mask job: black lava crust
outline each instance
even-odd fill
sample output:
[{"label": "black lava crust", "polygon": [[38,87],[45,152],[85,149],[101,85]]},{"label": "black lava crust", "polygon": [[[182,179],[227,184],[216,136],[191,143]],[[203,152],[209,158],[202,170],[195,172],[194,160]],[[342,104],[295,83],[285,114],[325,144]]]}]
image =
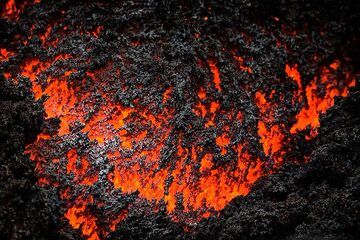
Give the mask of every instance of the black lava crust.
[{"label": "black lava crust", "polygon": [[[143,70],[144,65],[162,72],[162,80],[175,75],[182,92],[181,83],[195,74],[204,77],[207,73],[192,73],[196,63],[192,57],[198,55],[205,58],[209,55],[220,60],[227,83],[240,81],[232,70],[227,68],[229,54],[221,52],[223,47],[238,48],[240,52],[255,59],[251,66],[259,72],[263,82],[282,74],[285,63],[298,64],[300,73],[306,83],[315,76],[315,65],[331,63],[335,59],[340,59],[355,76],[357,83],[346,98],[336,98],[335,105],[322,116],[318,136],[308,145],[301,146],[309,155],[308,163],[287,163],[273,174],[260,178],[247,196],[235,198],[216,216],[204,219],[187,229],[182,224],[171,221],[165,210],[154,213],[140,209],[126,218],[106,239],[252,239],[360,239],[360,93],[359,89],[360,51],[360,1],[321,0],[317,1],[291,0],[166,1],[133,1],[43,0],[38,4],[26,6],[18,21],[0,19],[0,48],[6,48],[18,54],[5,64],[0,63],[0,240],[68,240],[83,239],[79,230],[72,229],[63,216],[59,194],[56,189],[42,188],[36,185],[35,165],[24,152],[25,146],[33,141],[48,122],[44,119],[43,98],[35,102],[29,79],[20,76],[17,84],[5,80],[5,72],[16,71],[23,60],[33,56],[46,59],[52,53],[40,47],[40,38],[33,38],[26,47],[18,40],[43,31],[63,10],[68,14],[61,17],[65,25],[87,31],[104,24],[106,32],[95,41],[69,34],[60,45],[62,51],[72,51],[77,55],[81,46],[90,48],[93,55],[101,56],[88,65],[84,64],[83,75],[86,69],[102,66],[112,57],[114,46],[121,46],[145,38],[147,45],[138,52],[122,49],[122,53],[132,60],[132,71],[125,72],[129,78],[139,78],[148,79],[150,69]],[[155,66],[149,56],[157,51],[167,59]],[[276,39],[281,39],[291,49],[288,53],[276,48]],[[134,100],[131,95],[118,94],[118,101],[125,105]],[[246,45],[246,37],[241,37],[240,31],[254,39],[254,45]],[[302,34],[297,35],[285,34],[283,29],[292,29]],[[206,38],[198,40],[192,37],[198,32]],[[314,52],[321,53],[316,61],[310,58]],[[269,86],[254,85],[250,91]],[[285,27],[279,26],[274,17],[279,18]],[[116,39],[120,39],[118,45],[112,45]],[[281,86],[283,92],[290,86]],[[32,34],[29,29],[35,24]],[[143,92],[151,97],[152,92]],[[182,102],[187,99],[175,99]],[[190,121],[184,117],[181,121]]]}]

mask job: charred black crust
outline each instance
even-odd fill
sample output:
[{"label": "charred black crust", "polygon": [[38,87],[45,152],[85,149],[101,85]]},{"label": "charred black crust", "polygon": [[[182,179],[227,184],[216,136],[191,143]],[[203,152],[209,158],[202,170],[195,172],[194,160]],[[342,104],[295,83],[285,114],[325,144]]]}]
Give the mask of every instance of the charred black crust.
[{"label": "charred black crust", "polygon": [[[24,60],[34,56],[48,60],[57,54],[40,47],[40,40],[36,36],[26,47],[19,41],[29,37],[31,25],[35,24],[34,34],[42,33],[50,23],[58,18],[62,19],[61,27],[67,24],[69,33],[77,27],[87,32],[102,24],[106,30],[97,40],[81,36],[68,36],[59,43],[60,52],[80,55],[78,63],[67,63],[79,69],[77,74],[84,77],[87,70],[97,69],[118,58],[113,53],[114,47],[123,46],[116,52],[134,68],[124,68],[122,61],[113,67],[119,67],[130,85],[141,79],[141,83],[151,85],[150,79],[159,79],[161,92],[173,83],[180,93],[169,104],[177,107],[180,113],[174,126],[177,130],[192,135],[186,127],[191,121],[190,110],[180,105],[192,96],[186,95],[188,89],[199,87],[210,73],[196,68],[196,59],[216,58],[223,74],[223,84],[247,84],[256,77],[258,83],[252,84],[249,90],[251,94],[260,89],[271,89],[274,76],[284,78],[283,68],[285,63],[298,64],[304,83],[309,82],[317,73],[318,65],[330,64],[334,59],[341,59],[346,69],[354,73],[357,79],[360,68],[360,13],[359,1],[342,1],[324,0],[311,3],[304,1],[250,1],[149,1],[99,1],[43,0],[40,4],[28,6],[17,23],[0,19],[0,45],[18,53],[9,62],[0,66],[0,239],[81,239],[81,234],[67,225],[62,216],[59,195],[55,190],[36,187],[35,166],[24,152],[25,145],[33,141],[41,129],[51,129],[59,125],[56,119],[45,122],[41,99],[35,102],[28,79],[21,78],[17,86],[3,78],[5,71],[19,71],[19,66]],[[311,153],[309,164],[287,164],[274,174],[261,178],[248,196],[235,198],[219,215],[211,217],[191,226],[185,231],[182,224],[171,221],[164,208],[155,213],[142,209],[131,213],[106,239],[358,239],[360,235],[360,171],[359,167],[360,125],[360,94],[357,86],[346,99],[337,99],[334,106],[322,118],[318,137],[309,144],[299,140],[300,152]],[[252,57],[254,61],[251,66],[259,70],[256,76],[246,74],[239,76],[233,71],[229,53],[221,50],[224,46],[228,50],[236,48],[239,54]],[[159,97],[146,89],[139,93],[134,87],[125,94],[118,92],[113,96],[115,101],[127,106],[131,105],[136,97],[144,95],[139,104],[146,105],[151,101],[160,103]],[[249,107],[247,94],[235,90],[222,97],[224,107],[231,103]],[[99,56],[88,64],[79,52],[78,43],[90,48],[89,56]],[[253,46],[246,45],[247,39],[239,34],[240,29],[256,41]],[[131,41],[144,40],[144,48],[140,50],[131,47]],[[274,47],[278,38],[290,48],[288,54],[281,48]],[[294,87],[289,83],[279,83],[278,89],[284,93]],[[291,30],[300,32],[295,36],[290,36],[283,31]],[[255,144],[250,147],[256,152],[260,152],[260,146]],[[161,61],[154,61],[155,52],[161,56]],[[200,40],[193,37],[196,32],[204,36]],[[172,83],[165,78],[177,74]],[[285,29],[275,21],[274,17],[279,18]],[[317,60],[312,59],[314,53],[320,53]],[[80,84],[70,79],[68,84]],[[153,112],[162,110],[154,106]],[[121,43],[114,44],[114,38]],[[250,118],[248,125],[254,124]],[[56,34],[63,34],[55,29]]]}]

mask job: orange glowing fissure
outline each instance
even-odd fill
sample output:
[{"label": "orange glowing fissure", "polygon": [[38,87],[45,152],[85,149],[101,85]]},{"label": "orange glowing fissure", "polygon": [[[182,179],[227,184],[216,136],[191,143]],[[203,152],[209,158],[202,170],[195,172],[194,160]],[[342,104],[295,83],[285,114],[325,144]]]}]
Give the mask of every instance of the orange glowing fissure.
[{"label": "orange glowing fissure", "polygon": [[36,4],[40,3],[42,1],[40,0],[34,0],[22,1],[21,4],[17,3],[17,1],[15,0],[7,0],[5,3],[3,11],[2,9],[1,17],[2,17],[6,19],[14,20],[18,20],[20,14],[27,5]]},{"label": "orange glowing fissure", "polygon": [[[341,83],[330,74],[337,70],[341,63],[337,60],[327,67],[322,68],[320,77],[316,77],[303,89],[300,76],[296,65],[292,67],[287,64],[285,70],[287,75],[297,83],[299,91],[294,95],[298,98],[298,100],[305,96],[307,103],[296,116],[296,123],[291,127],[290,132],[294,134],[309,127],[311,131],[309,138],[316,136],[317,129],[320,125],[319,119],[319,115],[327,110],[334,105],[334,97],[339,96],[346,97],[348,93],[348,88],[355,86],[355,78],[351,77],[349,73],[346,73],[345,80],[346,85],[341,88]],[[324,86],[320,95],[320,91],[318,86]]]}]

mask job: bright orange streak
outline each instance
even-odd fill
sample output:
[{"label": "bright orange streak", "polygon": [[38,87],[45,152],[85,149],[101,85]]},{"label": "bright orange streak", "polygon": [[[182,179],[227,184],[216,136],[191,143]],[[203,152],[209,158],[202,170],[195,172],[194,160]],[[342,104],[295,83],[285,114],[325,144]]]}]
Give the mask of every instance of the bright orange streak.
[{"label": "bright orange streak", "polygon": [[3,16],[11,18],[16,18],[18,16],[19,12],[19,10],[17,8],[15,0],[8,0],[5,5],[5,8],[2,14]]},{"label": "bright orange streak", "polygon": [[0,61],[9,61],[9,59],[13,54],[12,52],[7,50],[8,49],[2,48],[0,48]]},{"label": "bright orange streak", "polygon": [[[311,136],[315,137],[316,133],[316,129],[320,126],[319,115],[327,110],[334,105],[334,96],[340,96],[344,97],[348,95],[348,87],[355,86],[355,79],[350,77],[347,73],[345,81],[348,85],[342,86],[338,80],[331,77],[329,68],[323,68],[320,78],[315,77],[305,89],[307,103],[296,116],[296,123],[291,127],[290,132],[294,134],[299,131],[304,130],[309,126],[311,129]],[[340,64],[336,61],[329,66],[333,70],[337,70]],[[290,74],[289,77],[292,77],[294,72],[298,72],[297,71],[296,67],[292,68],[288,67],[288,69],[292,69],[292,72],[286,71],[287,74]],[[297,82],[301,82],[300,76],[298,74],[293,77]],[[324,92],[320,93],[319,86],[323,86]]]},{"label": "bright orange streak", "polygon": [[244,59],[240,56],[235,56],[235,58],[238,62],[239,64],[239,68],[243,71],[245,71],[251,74],[252,74],[252,69],[250,67],[244,66]]},{"label": "bright orange streak", "polygon": [[302,86],[300,73],[299,73],[297,69],[297,65],[296,65],[293,67],[289,66],[291,65],[286,64],[286,66],[285,71],[288,76],[288,77],[293,78],[296,82],[300,90],[302,90]]},{"label": "bright orange streak", "polygon": [[[100,239],[97,232],[96,231],[97,229],[96,218],[90,215],[85,215],[86,209],[86,204],[83,200],[79,199],[77,200],[76,201],[76,205],[73,206],[69,208],[65,214],[65,216],[69,221],[70,225],[75,229],[77,229],[81,228],[83,234],[88,237],[88,240],[100,240]],[[90,203],[94,200],[90,199]]]},{"label": "bright orange streak", "polygon": [[280,131],[279,126],[275,125],[268,129],[263,121],[259,121],[258,124],[258,133],[260,137],[260,142],[261,142],[263,146],[264,152],[266,155],[270,155],[273,153],[275,153],[281,149],[283,141],[283,135]]},{"label": "bright orange streak", "polygon": [[283,145],[284,141],[283,127],[276,124],[274,124],[274,115],[272,107],[277,105],[273,105],[265,99],[265,95],[260,92],[256,92],[255,97],[255,101],[260,111],[262,119],[258,121],[258,134],[260,138],[260,142],[262,145],[265,155],[272,157],[274,159],[275,165],[274,167],[278,166],[282,161],[282,154],[280,151]]},{"label": "bright orange streak", "polygon": [[209,66],[211,71],[213,75],[213,81],[215,85],[215,88],[220,92],[222,91],[221,86],[220,87],[221,83],[221,82],[219,70],[214,62],[210,61],[209,62]]}]

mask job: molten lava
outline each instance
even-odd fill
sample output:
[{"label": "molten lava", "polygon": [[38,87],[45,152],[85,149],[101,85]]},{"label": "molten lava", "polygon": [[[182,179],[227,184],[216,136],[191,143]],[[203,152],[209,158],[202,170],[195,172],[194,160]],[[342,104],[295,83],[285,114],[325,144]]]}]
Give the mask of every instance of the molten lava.
[{"label": "molten lava", "polygon": [[[40,186],[57,188],[66,207],[64,216],[72,227],[80,230],[89,240],[97,240],[115,230],[117,224],[127,217],[128,211],[150,204],[155,212],[161,206],[165,206],[167,212],[175,221],[184,222],[200,219],[215,214],[226,206],[235,197],[248,194],[254,182],[282,164],[286,153],[290,152],[288,145],[298,132],[305,132],[309,141],[316,136],[320,115],[334,105],[334,96],[347,97],[349,87],[355,86],[355,79],[342,68],[342,64],[338,59],[329,65],[319,67],[319,73],[309,84],[303,81],[297,65],[285,64],[282,81],[292,81],[296,87],[290,91],[292,104],[301,106],[289,119],[280,115],[293,107],[286,109],[278,102],[285,101],[285,94],[274,89],[248,90],[252,83],[235,86],[247,95],[246,103],[248,108],[241,108],[224,97],[231,94],[233,86],[223,74],[222,67],[214,56],[199,61],[198,67],[204,77],[201,83],[194,83],[186,90],[189,94],[183,97],[181,83],[165,84],[155,78],[143,84],[123,74],[123,68],[131,67],[120,53],[116,60],[108,61],[105,66],[84,70],[68,63],[79,59],[87,54],[85,46],[82,53],[73,54],[65,51],[42,58],[36,57],[28,58],[21,65],[18,76],[14,74],[12,78],[25,77],[31,82],[35,99],[43,101],[47,122],[35,142],[27,146],[26,152],[35,163]],[[237,56],[233,58],[236,74],[256,75],[256,70],[249,67],[244,57]],[[57,49],[58,40],[49,40],[55,28],[49,26],[39,37],[42,48]],[[14,1],[9,0],[2,15],[17,20],[20,10]],[[86,35],[89,42],[101,37],[105,26],[99,26],[89,32],[79,31],[78,35]],[[2,48],[0,52],[0,61],[8,61],[15,53]],[[112,202],[124,201],[122,209],[115,214],[109,210]],[[149,101],[142,97],[148,90],[158,101]],[[123,93],[134,97],[127,101],[118,101]],[[102,209],[104,217],[91,210],[92,205]],[[128,45],[135,49],[141,48],[141,40]],[[185,132],[184,128],[191,129],[191,136]],[[115,64],[124,60],[124,67]],[[191,99],[183,104],[185,98]],[[155,62],[160,56],[154,56]]]},{"label": "molten lava", "polygon": [[[124,195],[138,193],[138,197],[145,199],[155,205],[165,203],[168,213],[177,216],[183,212],[196,212],[199,217],[206,217],[222,209],[235,197],[247,194],[255,181],[266,172],[262,170],[262,160],[253,158],[247,150],[246,143],[233,143],[234,135],[229,127],[224,125],[214,139],[213,144],[222,157],[229,153],[236,153],[237,162],[235,166],[215,165],[214,158],[216,154],[204,146],[184,144],[182,134],[171,140],[174,131],[171,122],[174,118],[174,110],[164,104],[171,99],[173,88],[166,89],[163,94],[164,111],[153,115],[149,109],[137,107],[126,107],[115,103],[110,99],[111,91],[107,92],[106,80],[101,73],[87,73],[93,83],[98,82],[100,87],[94,85],[86,88],[73,89],[67,82],[68,72],[62,78],[48,78],[45,87],[40,86],[35,79],[51,65],[32,59],[24,65],[22,75],[28,77],[32,82],[35,99],[48,96],[44,103],[44,108],[48,118],[60,118],[59,130],[49,136],[45,133],[40,134],[36,142],[28,146],[27,152],[31,154],[31,159],[36,162],[40,176],[46,172],[44,168],[58,169],[56,176],[67,176],[72,182],[60,188],[63,192],[62,197],[69,204],[65,215],[71,226],[81,231],[89,239],[95,240],[111,230],[110,225],[108,230],[99,229],[97,225],[97,217],[89,213],[86,207],[90,204],[97,204],[91,194],[87,197],[79,195],[75,199],[73,186],[82,186],[83,189],[90,188],[103,178],[93,163],[97,158],[90,152],[95,150],[107,160],[107,164],[115,166],[106,179]],[[304,105],[295,117],[295,124],[288,130],[283,123],[274,124],[274,104],[271,100],[272,95],[268,96],[260,92],[256,92],[254,99],[259,110],[258,131],[259,139],[265,155],[274,161],[274,166],[280,166],[284,152],[281,147],[286,143],[285,132],[295,133],[310,127],[313,137],[319,124],[319,115],[332,106],[334,96],[346,96],[348,87],[354,86],[354,80],[347,75],[344,81],[337,80],[331,74],[335,69],[324,66],[320,80],[316,79],[302,90],[300,76],[295,67],[291,68],[287,65],[285,70],[289,77],[298,84],[298,89],[294,96],[301,100],[304,95]],[[221,103],[209,99],[204,87],[200,87],[197,93],[198,103],[194,104],[193,110],[197,117],[204,119],[203,124],[206,129],[218,124],[217,119],[221,111]],[[171,157],[177,160],[175,165],[164,166],[162,160],[168,141],[173,141],[176,151]],[[76,142],[84,135],[90,140],[88,147],[76,144],[59,152],[58,145],[72,139]],[[215,89],[221,91],[220,75],[215,65],[209,64]],[[40,152],[43,147],[49,148],[57,157],[50,161]],[[242,112],[229,117],[228,121],[242,122]],[[54,180],[40,178],[39,185],[54,184]],[[119,222],[126,217],[126,209],[123,214],[111,220]],[[72,56],[57,56],[54,61],[61,61]],[[321,86],[326,91],[320,95],[317,91]],[[89,109],[97,109],[93,114],[87,116]],[[94,99],[91,93],[98,93],[98,100]],[[80,130],[74,127],[75,123],[84,127]],[[137,123],[131,130],[126,126]]]},{"label": "molten lava", "polygon": [[5,5],[1,14],[1,17],[12,20],[18,20],[20,14],[27,6],[40,3],[42,1],[40,0],[19,1],[11,0],[6,0]]}]

